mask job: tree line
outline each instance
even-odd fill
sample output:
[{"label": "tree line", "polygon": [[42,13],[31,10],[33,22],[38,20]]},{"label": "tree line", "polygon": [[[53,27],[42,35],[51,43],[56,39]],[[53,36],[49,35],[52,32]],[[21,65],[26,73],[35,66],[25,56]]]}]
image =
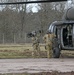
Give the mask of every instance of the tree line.
[{"label": "tree line", "polygon": [[[30,11],[31,12],[27,12],[27,5],[23,4],[24,5],[18,4],[20,5],[16,4],[18,5],[6,5],[0,6],[1,10],[0,8],[0,43],[21,43],[30,42],[30,38],[29,40],[26,35],[27,33],[32,31],[34,30],[38,30],[38,29],[43,31],[43,34],[45,34],[45,33],[48,28],[48,27],[50,24],[51,23],[54,21],[59,20],[61,20],[63,15],[65,6],[65,1],[64,3],[60,2],[61,3],[56,2],[58,3],[45,3],[39,4],[37,5],[41,8],[36,13],[32,12],[31,7],[29,7]],[[15,1],[15,0],[4,0],[0,0],[0,2],[5,2],[3,1],[8,2],[15,2]],[[17,3],[17,1],[21,1],[20,0],[16,0],[16,1]],[[23,1],[28,1],[26,0],[22,0]]]}]

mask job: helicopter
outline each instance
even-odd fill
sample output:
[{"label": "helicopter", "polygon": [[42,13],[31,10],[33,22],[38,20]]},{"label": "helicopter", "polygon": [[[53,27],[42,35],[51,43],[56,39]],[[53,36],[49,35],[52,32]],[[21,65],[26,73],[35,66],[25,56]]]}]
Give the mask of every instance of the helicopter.
[{"label": "helicopter", "polygon": [[67,9],[64,14],[63,19],[60,21],[56,21],[50,24],[49,29],[48,28],[49,32],[50,32],[55,34],[56,36],[54,40],[53,47],[53,57],[55,58],[59,58],[62,50],[71,50],[69,51],[74,50],[74,14],[73,16],[74,12],[74,8],[72,7],[68,9]]}]

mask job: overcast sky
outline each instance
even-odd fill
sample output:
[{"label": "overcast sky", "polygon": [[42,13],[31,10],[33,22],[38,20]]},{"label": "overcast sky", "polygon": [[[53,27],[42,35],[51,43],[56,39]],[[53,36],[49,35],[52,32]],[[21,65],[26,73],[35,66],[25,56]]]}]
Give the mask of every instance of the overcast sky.
[{"label": "overcast sky", "polygon": [[27,10],[29,13],[31,9],[33,12],[38,12],[38,11],[40,8],[37,3],[33,3],[35,4],[28,4],[27,6]]}]

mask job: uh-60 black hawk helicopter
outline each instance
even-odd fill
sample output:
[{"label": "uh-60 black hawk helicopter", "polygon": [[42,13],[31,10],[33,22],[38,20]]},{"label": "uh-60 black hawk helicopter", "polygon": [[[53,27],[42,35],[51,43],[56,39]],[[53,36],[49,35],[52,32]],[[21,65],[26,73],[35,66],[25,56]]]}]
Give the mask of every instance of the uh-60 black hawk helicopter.
[{"label": "uh-60 black hawk helicopter", "polygon": [[52,23],[51,24],[49,27],[48,31],[55,34],[56,36],[55,40],[54,38],[53,49],[53,57],[55,58],[59,58],[60,56],[61,50],[74,50],[74,8],[71,8],[67,9],[64,15],[62,20],[60,21],[56,21]]},{"label": "uh-60 black hawk helicopter", "polygon": [[[48,31],[55,34],[56,36],[54,40],[53,47],[53,57],[55,58],[59,58],[61,53],[61,50],[74,50],[74,8],[69,8],[65,13],[63,19],[60,21],[56,21],[50,24],[49,27]],[[36,3],[42,3],[55,2],[66,1],[68,0],[40,0],[36,1],[32,1],[22,2],[8,3],[0,3],[0,5],[5,5],[18,4],[23,4]]]}]

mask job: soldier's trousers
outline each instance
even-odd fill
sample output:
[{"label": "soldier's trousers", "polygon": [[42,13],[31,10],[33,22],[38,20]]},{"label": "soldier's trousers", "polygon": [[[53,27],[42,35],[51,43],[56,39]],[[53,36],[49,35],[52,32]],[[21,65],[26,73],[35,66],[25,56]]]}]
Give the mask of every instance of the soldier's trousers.
[{"label": "soldier's trousers", "polygon": [[47,55],[48,58],[51,58],[53,53],[52,49],[52,45],[46,45]]},{"label": "soldier's trousers", "polygon": [[38,42],[37,44],[33,44],[33,51],[34,49],[33,53],[33,57],[35,55],[34,52],[35,51],[39,56],[40,54],[40,47]]}]

